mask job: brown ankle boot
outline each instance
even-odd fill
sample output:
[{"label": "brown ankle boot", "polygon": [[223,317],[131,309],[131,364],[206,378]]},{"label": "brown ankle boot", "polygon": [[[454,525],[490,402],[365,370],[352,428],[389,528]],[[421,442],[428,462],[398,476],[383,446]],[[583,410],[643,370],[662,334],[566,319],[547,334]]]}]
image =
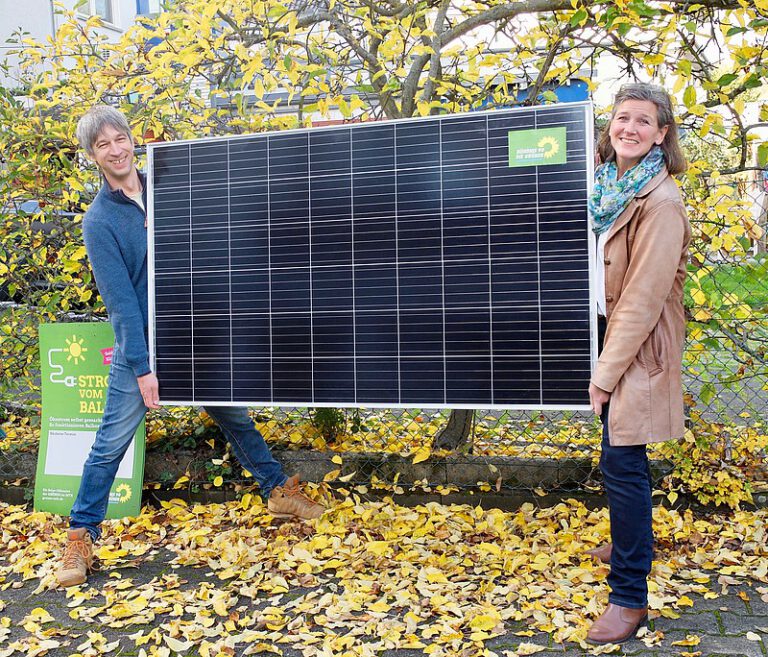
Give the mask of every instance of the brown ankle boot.
[{"label": "brown ankle boot", "polygon": [[613,643],[619,644],[634,637],[638,629],[647,622],[647,607],[638,609],[627,608],[609,603],[603,614],[593,623],[587,634],[587,642],[599,645]]},{"label": "brown ankle boot", "polygon": [[295,475],[286,481],[284,485],[276,487],[271,493],[267,503],[268,511],[276,517],[287,518],[313,519],[322,515],[326,509],[320,504],[309,498],[301,492],[299,485],[299,476]]},{"label": "brown ankle boot", "polygon": [[67,530],[68,538],[56,575],[59,586],[68,587],[80,584],[86,581],[88,574],[92,569],[94,559],[92,539],[86,528],[80,528]]}]

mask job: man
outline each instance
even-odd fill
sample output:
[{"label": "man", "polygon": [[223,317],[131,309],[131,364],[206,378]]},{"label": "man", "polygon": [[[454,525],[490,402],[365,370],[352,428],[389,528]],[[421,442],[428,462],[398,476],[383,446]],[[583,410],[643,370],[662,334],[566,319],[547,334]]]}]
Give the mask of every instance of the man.
[{"label": "man", "polygon": [[[99,527],[105,516],[109,495],[119,464],[147,410],[159,408],[159,386],[157,378],[150,368],[147,345],[148,303],[146,219],[146,180],[134,165],[134,143],[126,117],[110,106],[96,106],[87,112],[78,123],[76,135],[81,146],[103,175],[103,185],[84,217],[83,230],[85,245],[98,287],[115,333],[115,342],[104,414],[93,445],[85,464],[79,491],[71,512],[67,543],[56,574],[59,584],[66,587],[83,583],[93,563],[93,542],[101,536]],[[249,417],[247,409],[240,407],[206,407],[206,411],[219,425],[240,462],[258,482],[270,512],[277,516],[310,519],[321,516],[325,508],[300,493],[297,475],[288,479]]]}]

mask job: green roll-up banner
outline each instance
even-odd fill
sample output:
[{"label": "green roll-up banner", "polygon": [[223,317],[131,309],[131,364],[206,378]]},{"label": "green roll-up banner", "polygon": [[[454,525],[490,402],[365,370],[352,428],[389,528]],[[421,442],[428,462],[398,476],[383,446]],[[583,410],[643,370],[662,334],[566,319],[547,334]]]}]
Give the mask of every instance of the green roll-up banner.
[{"label": "green roll-up banner", "polygon": [[[40,324],[39,336],[41,366],[42,408],[41,433],[35,484],[34,507],[39,510],[68,515],[77,495],[84,463],[92,445],[104,411],[114,335],[110,324],[104,322]],[[120,465],[110,493],[107,518],[118,518],[137,515],[140,511],[145,449],[145,426],[143,421]]]}]

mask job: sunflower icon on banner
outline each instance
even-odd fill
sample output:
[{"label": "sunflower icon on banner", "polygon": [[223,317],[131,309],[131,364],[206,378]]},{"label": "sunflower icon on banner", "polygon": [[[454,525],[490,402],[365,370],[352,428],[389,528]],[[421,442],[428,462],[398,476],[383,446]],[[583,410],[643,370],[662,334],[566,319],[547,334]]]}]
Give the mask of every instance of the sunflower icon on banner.
[{"label": "sunflower icon on banner", "polygon": [[131,487],[127,484],[124,483],[119,485],[115,488],[115,492],[119,495],[119,502],[126,502],[130,500],[132,496],[132,491]]},{"label": "sunflower icon on banner", "polygon": [[537,144],[539,148],[543,149],[542,155],[545,159],[549,159],[555,156],[560,150],[560,145],[557,139],[551,136],[547,136],[542,138]]}]

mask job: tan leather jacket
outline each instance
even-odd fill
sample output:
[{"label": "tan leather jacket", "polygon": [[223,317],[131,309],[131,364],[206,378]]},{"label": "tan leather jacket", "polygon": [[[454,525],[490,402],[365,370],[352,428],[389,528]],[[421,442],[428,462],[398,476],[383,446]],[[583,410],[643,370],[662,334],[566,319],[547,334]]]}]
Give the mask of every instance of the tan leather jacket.
[{"label": "tan leather jacket", "polygon": [[683,437],[684,419],[681,368],[686,326],[683,303],[683,290],[690,237],[690,228],[677,185],[665,169],[646,184],[609,229],[604,252],[607,328],[603,348],[591,381],[600,388],[611,393],[608,420],[610,444],[616,446],[645,444]]}]

